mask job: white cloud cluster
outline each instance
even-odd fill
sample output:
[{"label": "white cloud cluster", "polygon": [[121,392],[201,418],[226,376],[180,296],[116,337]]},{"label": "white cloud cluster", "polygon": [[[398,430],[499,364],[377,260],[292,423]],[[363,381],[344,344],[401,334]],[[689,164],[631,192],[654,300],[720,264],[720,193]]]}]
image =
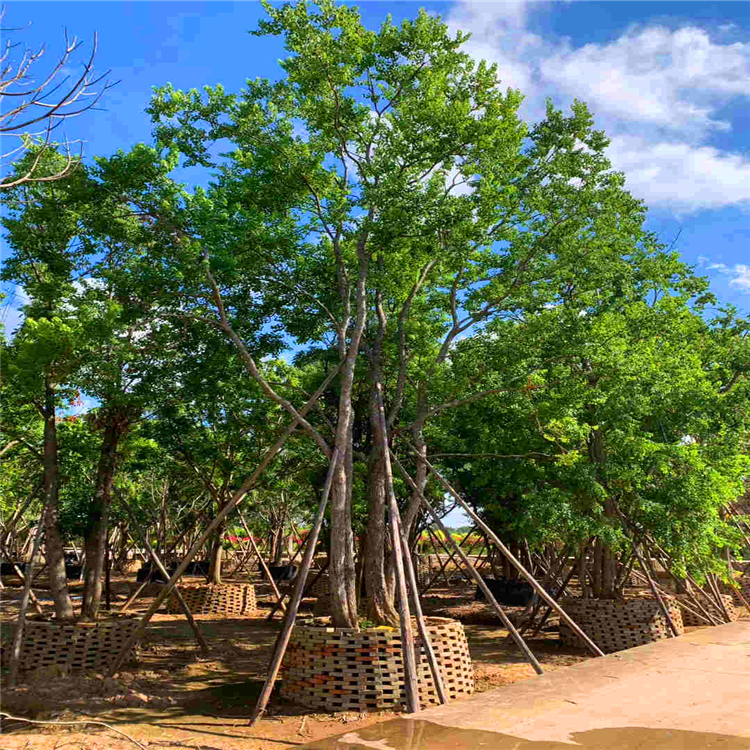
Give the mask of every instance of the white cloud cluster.
[{"label": "white cloud cluster", "polygon": [[542,37],[529,29],[530,13],[549,11],[565,13],[565,5],[526,2],[504,3],[465,3],[454,6],[447,18],[450,28],[473,33],[467,50],[476,57],[497,63],[502,85],[520,89],[526,98],[520,114],[531,122],[543,117],[546,97],[551,97],[558,106],[567,106],[574,97],[586,101],[595,117],[596,128],[603,128],[613,141],[608,154],[615,168],[625,172],[630,190],[649,204],[683,212],[750,204],[750,158],[744,153],[719,150],[707,140],[716,132],[731,132],[732,124],[724,113],[726,106],[750,98],[750,43],[724,41],[733,28],[722,28],[714,35],[694,25],[671,29],[659,24],[628,28],[612,42],[573,47],[569,40]]},{"label": "white cloud cluster", "polygon": [[736,287],[742,291],[750,293],[750,266],[742,264],[738,264],[733,266],[729,266],[723,263],[715,263],[708,266],[708,270],[714,270],[724,275],[731,276],[730,285]]}]

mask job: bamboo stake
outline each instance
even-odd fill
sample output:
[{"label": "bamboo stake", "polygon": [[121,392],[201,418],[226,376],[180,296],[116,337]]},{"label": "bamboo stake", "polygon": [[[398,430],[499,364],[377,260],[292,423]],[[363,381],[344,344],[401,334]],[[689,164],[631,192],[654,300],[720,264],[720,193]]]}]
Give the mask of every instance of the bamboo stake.
[{"label": "bamboo stake", "polygon": [[[678,637],[679,633],[675,624],[671,617],[667,607],[658,591],[640,552],[637,545],[637,540],[626,531],[626,534],[630,537],[636,557],[647,579],[650,588],[655,598],[662,613],[666,619],[672,633],[673,637]],[[622,515],[624,523],[625,518]]]},{"label": "bamboo stake", "polygon": [[34,566],[39,552],[43,527],[43,521],[49,504],[45,501],[35,535],[29,565],[29,570],[24,583],[24,587],[13,639],[10,660],[10,672],[8,682],[9,687],[15,687],[17,679],[26,618],[26,613],[30,597]]},{"label": "bamboo stake", "polygon": [[515,557],[496,535],[480,518],[441,475],[429,461],[410,446],[420,461],[424,462],[427,466],[438,479],[444,488],[458,501],[462,508],[478,527],[483,529],[488,536],[517,570],[531,585],[534,589],[560,616],[585,644],[595,656],[605,656],[601,650],[583,631],[551,596],[544,589]]},{"label": "bamboo stake", "polygon": [[394,463],[400,471],[411,488],[418,496],[440,529],[446,536],[462,561],[466,570],[474,579],[476,583],[483,592],[487,600],[503,623],[504,627],[508,630],[515,642],[526,658],[538,674],[544,674],[543,670],[538,661],[496,600],[483,578],[475,569],[468,558],[449,534],[445,528],[439,516],[432,506],[395,455],[391,450],[391,457]]},{"label": "bamboo stake", "polygon": [[[329,567],[329,561],[326,561],[320,570],[316,571],[315,575],[306,586],[302,596],[302,599],[306,598],[308,594],[314,587],[317,582],[323,575]],[[276,602],[270,613],[266,618],[267,621],[272,620],[275,613],[279,607],[280,602]],[[286,597],[286,593],[282,593],[282,599]]]},{"label": "bamboo stake", "polygon": [[[112,677],[119,669],[136,643],[142,636],[149,621],[170,593],[179,579],[183,574],[197,552],[201,549],[212,534],[253,487],[267,466],[281,449],[288,438],[300,423],[300,418],[295,418],[284,430],[282,434],[267,452],[251,476],[246,479],[223,509],[219,512],[199,538],[195,541],[171,578],[143,616],[138,626],[133,633],[124,643],[107,673],[106,677]],[[298,413],[301,419],[312,407],[338,371],[338,368],[333,368],[316,392]]]},{"label": "bamboo stake", "polygon": [[710,587],[715,596],[721,611],[726,618],[726,622],[728,623],[732,621],[725,603],[719,590],[715,577],[711,573],[707,577]]},{"label": "bamboo stake", "polygon": [[448,701],[442,676],[426,625],[420,603],[416,577],[410,554],[408,541],[404,535],[399,515],[397,520],[402,547],[402,553],[407,562],[406,567],[407,578],[411,591],[415,616],[427,657],[440,703],[445,705]]},{"label": "bamboo stake", "polygon": [[324,489],[313,526],[308,537],[312,541],[306,548],[301,566],[301,570],[296,579],[294,590],[281,630],[275,644],[274,651],[268,670],[268,674],[251,717],[249,726],[253,726],[263,714],[268,703],[284,657],[295,622],[302,596],[307,576],[311,566],[317,540],[323,521],[325,511],[339,454],[338,448],[334,447],[330,461]]},{"label": "bamboo stake", "polygon": [[149,581],[148,576],[145,581],[141,583],[137,589],[128,599],[122,606],[119,610],[121,613],[126,611],[131,604],[137,599],[140,594],[150,581]]},{"label": "bamboo stake", "polygon": [[[277,600],[281,600],[282,596],[272,576],[268,567],[256,545],[253,536],[250,532],[240,511],[240,518],[244,528],[248,534],[251,546],[253,550],[258,558],[261,568],[272,587]],[[281,606],[282,612],[286,611],[282,602]]]},{"label": "bamboo stake", "polygon": [[[179,589],[175,586],[173,592],[178,601],[180,607],[185,615],[204,656],[210,652],[210,648],[181,593]],[[145,533],[141,538],[147,551],[156,567],[165,577],[169,578],[169,574],[151,546]]]},{"label": "bamboo stake", "polygon": [[[29,588],[29,596],[34,607],[37,613],[41,615],[43,612],[42,608],[32,588]],[[28,569],[25,575],[14,561],[13,566],[14,571],[24,585],[26,584],[26,577],[29,573]],[[7,548],[4,544],[0,548],[8,558],[9,556]]]},{"label": "bamboo stake", "polygon": [[[402,548],[399,542],[400,536],[399,521],[400,517],[394,490],[386,421],[382,393],[382,384],[378,382],[375,387],[377,402],[377,417],[380,422],[381,446],[383,453],[383,465],[389,509],[389,518],[395,569],[398,611],[399,615],[404,665],[404,679],[407,709],[411,714],[420,710],[415,652],[407,588],[402,555]],[[407,556],[410,560],[407,543]]]}]

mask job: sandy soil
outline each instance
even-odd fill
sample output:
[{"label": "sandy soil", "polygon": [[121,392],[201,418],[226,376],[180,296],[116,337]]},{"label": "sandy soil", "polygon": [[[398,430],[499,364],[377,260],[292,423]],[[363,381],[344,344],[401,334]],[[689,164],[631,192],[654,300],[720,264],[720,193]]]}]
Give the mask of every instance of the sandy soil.
[{"label": "sandy soil", "polygon": [[[196,616],[211,646],[211,655],[200,658],[191,630],[182,615],[155,615],[135,664],[131,664],[113,680],[102,681],[101,675],[72,676],[49,670],[28,674],[18,688],[1,690],[2,711],[38,721],[74,722],[70,725],[31,725],[7,719],[3,721],[0,750],[120,749],[137,746],[131,741],[114,733],[113,728],[126,733],[144,747],[189,748],[196,750],[263,750],[293,746],[342,732],[342,727],[355,729],[392,717],[395,713],[359,714],[349,712],[321,714],[281,702],[275,693],[265,717],[251,728],[247,723],[264,680],[280,620],[267,621],[264,614],[254,617],[228,619],[222,616]],[[534,673],[513,644],[506,642],[507,632],[485,604],[472,602],[473,588],[461,583],[451,588],[433,589],[423,602],[426,614],[454,617],[464,622],[475,668],[477,692],[533,677]],[[528,643],[547,672],[587,659],[585,651],[563,647],[555,632],[543,632]],[[17,610],[18,588],[4,589],[0,622],[12,620]],[[112,588],[121,604],[133,584],[116,578]],[[139,599],[131,611],[143,612],[152,599]],[[86,718],[106,722],[111,728],[80,723]],[[310,613],[313,599],[303,609]],[[3,674],[0,686],[4,688],[7,676]]]}]

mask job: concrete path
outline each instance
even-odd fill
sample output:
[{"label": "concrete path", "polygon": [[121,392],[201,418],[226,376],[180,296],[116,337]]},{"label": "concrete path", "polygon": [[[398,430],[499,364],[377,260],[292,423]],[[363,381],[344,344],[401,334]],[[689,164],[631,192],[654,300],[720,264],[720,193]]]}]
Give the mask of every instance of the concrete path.
[{"label": "concrete path", "polygon": [[750,750],[750,619],[730,624],[696,630],[678,638],[666,640],[589,661],[453,703],[304,746],[310,750],[476,750],[570,750],[575,747],[598,750]]}]

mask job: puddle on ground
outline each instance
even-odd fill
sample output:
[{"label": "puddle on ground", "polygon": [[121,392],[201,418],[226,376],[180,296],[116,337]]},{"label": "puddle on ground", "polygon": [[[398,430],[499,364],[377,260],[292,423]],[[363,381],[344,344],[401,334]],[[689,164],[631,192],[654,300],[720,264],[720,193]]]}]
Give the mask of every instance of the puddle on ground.
[{"label": "puddle on ground", "polygon": [[690,731],[633,727],[599,729],[571,733],[569,742],[529,740],[501,733],[444,726],[423,720],[397,719],[304,745],[309,750],[563,750],[682,750],[750,750],[750,738]]}]

